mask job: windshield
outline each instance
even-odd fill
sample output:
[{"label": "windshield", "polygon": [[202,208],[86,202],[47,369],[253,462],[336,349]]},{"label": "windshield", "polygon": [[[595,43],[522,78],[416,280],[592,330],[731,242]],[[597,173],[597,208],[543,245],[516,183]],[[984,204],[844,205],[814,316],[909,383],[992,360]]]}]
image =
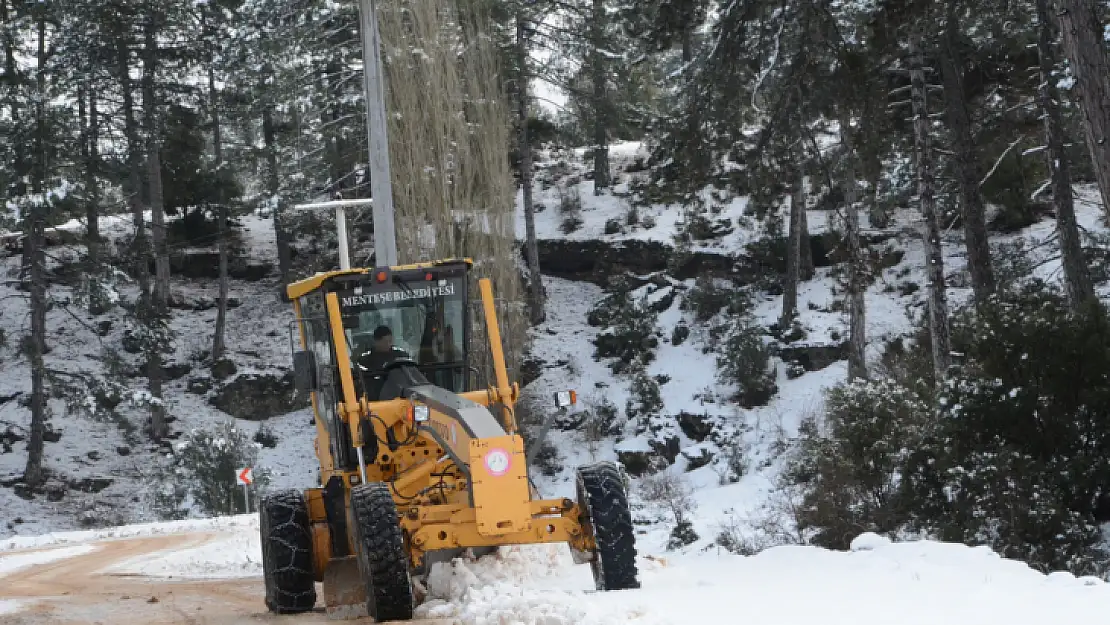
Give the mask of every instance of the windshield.
[{"label": "windshield", "polygon": [[464,278],[454,277],[438,280],[368,286],[338,292],[347,342],[354,362],[365,363],[405,356],[414,359],[420,366],[433,365],[463,364],[465,357],[463,349],[465,314],[465,299]]}]

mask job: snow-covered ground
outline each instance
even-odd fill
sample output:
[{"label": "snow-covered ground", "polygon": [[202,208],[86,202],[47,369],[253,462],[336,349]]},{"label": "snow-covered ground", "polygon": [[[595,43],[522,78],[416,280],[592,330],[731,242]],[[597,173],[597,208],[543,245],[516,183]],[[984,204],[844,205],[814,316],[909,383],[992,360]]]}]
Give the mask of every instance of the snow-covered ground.
[{"label": "snow-covered ground", "polygon": [[[666,554],[639,544],[640,590],[596,593],[588,565],[574,565],[565,545],[507,547],[480,560],[436,565],[429,579],[427,600],[418,608],[417,617],[450,619],[460,625],[499,625],[518,622],[533,625],[607,625],[626,622],[647,625],[683,625],[742,622],[792,624],[817,622],[850,625],[935,625],[941,623],[1040,625],[1050,622],[1091,622],[1110,611],[1110,585],[1101,580],[1062,573],[1043,575],[1016,561],[1003,559],[988,549],[927,541],[894,543],[870,533],[855,539],[850,552],[834,552],[813,547],[781,546],[747,557],[716,551],[684,555]],[[150,553],[143,560],[119,564],[101,573],[126,573],[180,579],[205,579],[259,576],[261,572],[256,514],[217,519],[166,523],[20,539],[0,544],[0,579],[14,572],[12,562],[27,566],[85,555],[100,541],[187,533],[211,537],[199,547]],[[0,603],[0,613],[19,611],[20,600]],[[30,547],[40,549],[27,555],[10,549]]]}]

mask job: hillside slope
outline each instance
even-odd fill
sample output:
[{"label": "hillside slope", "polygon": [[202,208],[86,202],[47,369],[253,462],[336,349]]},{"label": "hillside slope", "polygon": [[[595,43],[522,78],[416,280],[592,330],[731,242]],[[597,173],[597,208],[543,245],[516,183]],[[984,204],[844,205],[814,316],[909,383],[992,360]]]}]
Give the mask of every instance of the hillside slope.
[{"label": "hillside slope", "polygon": [[[721,289],[747,285],[753,322],[766,329],[778,319],[782,298],[763,289],[761,281],[777,271],[747,246],[768,236],[747,214],[743,198],[722,204],[717,218],[728,222],[728,232],[683,246],[674,243],[684,226],[677,206],[631,207],[629,189],[644,155],[639,144],[623,144],[612,150],[618,184],[612,193],[595,197],[580,150],[547,154],[536,180],[537,219],[548,299],[546,322],[531,331],[532,346],[523,412],[532,433],[549,413],[551,392],[569,387],[579,390],[580,403],[570,414],[558,416],[536,476],[546,495],[571,495],[573,467],[597,459],[621,460],[635,477],[634,499],[646,546],[662,549],[676,521],[658,492],[659,475],[670,475],[688,493],[689,519],[698,538],[684,548],[688,553],[712,547],[722,535],[738,535],[753,546],[792,540],[775,487],[784,452],[803,417],[821,411],[822,390],[845,379],[843,351],[848,322],[839,301],[836,264],[818,257],[815,277],[799,287],[799,326],[805,338],[788,342],[764,335],[780,352],[772,361],[776,392],[762,405],[743,408],[730,398],[736,389],[719,379],[720,340],[712,328],[731,323],[723,304],[707,309],[696,300],[705,296],[704,276],[712,276]],[[243,249],[230,290],[236,304],[228,316],[229,366],[213,372],[203,361],[211,339],[216,286],[204,265],[182,266],[173,279],[175,343],[166,395],[175,433],[209,427],[229,419],[252,435],[263,417],[277,444],[260,450],[259,468],[273,471],[273,488],[306,486],[315,480],[311,417],[291,391],[289,376],[289,307],[276,299],[272,221],[259,214],[240,218]],[[93,420],[54,398],[46,461],[53,477],[44,492],[30,494],[18,488],[29,412],[21,402],[29,392],[29,373],[17,346],[26,326],[26,306],[14,281],[0,283],[0,326],[9,340],[0,353],[0,504],[11,512],[0,536],[153,520],[145,478],[165,448],[150,444],[143,433],[146,411],[123,395],[112,420]],[[126,316],[120,309],[96,319],[65,303],[76,295],[67,265],[77,258],[77,245],[51,249],[51,298],[58,303],[49,313],[49,369],[109,378],[139,397],[146,380],[138,376],[134,354],[104,352],[104,347],[125,344]],[[865,230],[883,270],[866,294],[869,359],[877,361],[886,343],[908,335],[923,312],[923,259],[914,211],[904,208],[886,231]],[[628,417],[644,399],[634,376],[612,372],[619,358],[594,358],[596,340],[613,329],[588,323],[591,311],[614,293],[610,276],[631,275],[630,297],[656,310],[651,329],[658,343],[644,373],[658,384],[658,403],[647,416]],[[946,267],[953,306],[969,297],[962,246],[956,232],[945,232]],[[1047,219],[1017,234],[994,236],[996,245],[1028,238],[1032,265],[1051,255],[1052,222]],[[1081,188],[1080,223],[1090,231],[1105,231],[1092,190]],[[833,231],[827,211],[809,210],[809,232],[817,239]],[[127,222],[109,222],[104,229],[126,246]],[[0,259],[8,278],[18,275],[19,256]],[[1058,277],[1058,262],[1039,263],[1037,275]],[[767,536],[767,519],[776,519],[779,535]],[[598,414],[609,419],[605,427],[595,427]],[[203,249],[193,259],[211,258]],[[679,327],[689,335],[677,341]]]}]

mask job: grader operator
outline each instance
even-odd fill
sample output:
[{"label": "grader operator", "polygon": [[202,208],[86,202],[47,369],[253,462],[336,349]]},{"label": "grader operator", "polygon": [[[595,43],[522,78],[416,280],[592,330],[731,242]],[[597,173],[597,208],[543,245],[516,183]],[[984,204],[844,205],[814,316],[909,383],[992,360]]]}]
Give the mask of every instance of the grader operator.
[{"label": "grader operator", "polygon": [[[481,299],[468,300],[472,261],[461,259],[402,266],[342,270],[319,274],[288,286],[301,346],[293,355],[297,388],[311,393],[317,431],[315,445],[320,467],[320,484],[311,488],[278,492],[263,498],[260,522],[267,607],[285,614],[311,610],[316,602],[315,581],[323,581],[326,609],[332,617],[368,615],[379,621],[411,619],[416,601],[412,580],[428,574],[431,563],[471,550],[488,551],[503,545],[567,542],[577,562],[590,562],[598,591],[638,588],[634,533],[623,478],[614,463],[602,462],[577,469],[577,499],[541,499],[529,479],[524,446],[514,412],[520,385],[508,381],[490,280],[477,280]],[[479,369],[471,344],[471,303],[483,313],[493,380]],[[558,408],[574,403],[573,391],[556,394]]]}]

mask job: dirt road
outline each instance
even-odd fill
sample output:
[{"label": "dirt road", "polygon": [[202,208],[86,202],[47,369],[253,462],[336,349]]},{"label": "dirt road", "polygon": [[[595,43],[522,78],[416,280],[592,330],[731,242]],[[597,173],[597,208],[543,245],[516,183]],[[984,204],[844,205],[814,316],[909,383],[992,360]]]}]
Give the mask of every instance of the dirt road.
[{"label": "dirt road", "polygon": [[[264,591],[261,578],[242,578],[226,580],[173,580],[103,572],[114,564],[129,559],[166,551],[194,547],[219,537],[217,533],[186,534],[113,540],[94,543],[95,551],[78,556],[37,565],[0,575],[0,622],[5,625],[82,624],[122,625],[157,624],[234,625],[253,623],[372,623],[370,619],[351,621],[330,621],[318,604],[317,611],[309,614],[280,616],[268,613],[263,601]],[[450,621],[418,621],[423,625],[446,625]],[[46,550],[30,550],[21,552],[5,552],[2,556]]]}]

